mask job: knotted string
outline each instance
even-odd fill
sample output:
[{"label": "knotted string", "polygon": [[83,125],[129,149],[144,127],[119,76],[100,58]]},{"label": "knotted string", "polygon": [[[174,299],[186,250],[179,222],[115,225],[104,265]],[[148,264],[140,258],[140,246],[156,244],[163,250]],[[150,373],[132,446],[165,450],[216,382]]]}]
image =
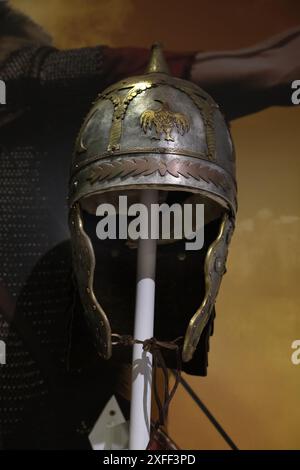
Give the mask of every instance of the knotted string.
[{"label": "knotted string", "polygon": [[[152,353],[153,359],[153,379],[154,395],[159,413],[159,417],[154,424],[153,428],[155,434],[160,426],[164,426],[167,418],[170,403],[176,392],[181,376],[181,370],[182,366],[181,361],[181,346],[182,336],[170,342],[164,341],[160,341],[153,337],[144,341],[136,339],[129,335],[123,335],[113,334],[112,336],[117,340],[112,343],[114,345],[132,346],[135,344],[139,344],[143,345],[143,351]],[[175,370],[175,382],[171,390],[169,390],[169,377],[168,370],[162,351],[163,350],[175,351],[176,355],[176,360],[177,366]],[[164,397],[162,402],[159,395],[158,386],[157,369],[158,367],[162,368],[164,380]]]}]

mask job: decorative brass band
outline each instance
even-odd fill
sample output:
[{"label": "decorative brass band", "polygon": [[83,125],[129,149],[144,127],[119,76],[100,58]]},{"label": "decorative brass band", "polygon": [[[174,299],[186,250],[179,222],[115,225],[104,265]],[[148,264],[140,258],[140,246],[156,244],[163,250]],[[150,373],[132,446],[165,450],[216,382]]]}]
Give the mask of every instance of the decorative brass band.
[{"label": "decorative brass band", "polygon": [[220,186],[225,190],[231,188],[228,179],[224,173],[216,168],[209,167],[198,162],[192,162],[187,160],[175,159],[167,161],[163,161],[149,157],[139,158],[112,160],[114,161],[100,163],[91,173],[86,180],[93,184],[100,181],[111,180],[117,177],[140,176],[147,176],[152,174],[157,171],[164,177],[167,173],[172,176],[177,178],[182,176],[188,179],[191,177],[197,180],[203,180],[208,183],[212,183],[216,186]]},{"label": "decorative brass band", "polygon": [[139,154],[153,154],[151,155],[171,154],[181,156],[191,157],[206,160],[208,159],[207,154],[198,152],[194,152],[187,150],[170,149],[165,147],[156,147],[154,148],[143,148],[125,149],[121,151],[110,152],[106,152],[99,155],[99,154],[84,160],[82,162],[78,162],[74,164],[71,172],[73,176],[80,170],[85,167],[92,163],[106,158],[115,157],[126,155],[127,156]]}]

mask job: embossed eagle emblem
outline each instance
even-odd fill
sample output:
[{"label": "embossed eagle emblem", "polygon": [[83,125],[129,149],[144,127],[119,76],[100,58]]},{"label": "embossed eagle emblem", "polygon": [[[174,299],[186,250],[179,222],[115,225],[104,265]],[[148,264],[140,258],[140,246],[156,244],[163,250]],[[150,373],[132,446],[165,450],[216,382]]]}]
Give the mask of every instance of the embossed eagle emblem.
[{"label": "embossed eagle emblem", "polygon": [[171,134],[173,130],[177,130],[182,136],[190,129],[190,124],[188,118],[185,114],[173,112],[170,108],[168,104],[163,102],[159,100],[154,100],[161,103],[161,107],[157,110],[147,110],[142,113],[140,117],[140,123],[142,128],[145,133],[149,130],[154,126],[156,130],[157,138],[161,139],[164,134],[164,140],[170,141],[174,141],[174,140]]}]

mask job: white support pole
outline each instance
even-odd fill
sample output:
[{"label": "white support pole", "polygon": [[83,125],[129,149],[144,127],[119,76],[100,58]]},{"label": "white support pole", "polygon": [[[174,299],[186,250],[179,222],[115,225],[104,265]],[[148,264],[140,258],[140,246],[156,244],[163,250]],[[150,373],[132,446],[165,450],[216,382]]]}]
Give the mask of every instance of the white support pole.
[{"label": "white support pole", "polygon": [[[152,357],[151,353],[145,352],[141,344],[135,344],[133,348],[132,381],[129,448],[129,450],[145,450],[148,444],[150,436],[151,412],[152,361]],[[138,242],[137,265],[137,280],[134,335],[134,339],[143,340],[153,337],[154,327],[155,278],[156,262],[156,254],[157,240],[151,240],[150,221],[148,217],[149,231],[148,229],[149,237],[145,240],[140,239]],[[150,216],[152,204],[158,203],[158,190],[143,190],[141,193],[141,198],[140,202],[146,206]],[[151,221],[151,223],[156,223],[156,221]]]}]

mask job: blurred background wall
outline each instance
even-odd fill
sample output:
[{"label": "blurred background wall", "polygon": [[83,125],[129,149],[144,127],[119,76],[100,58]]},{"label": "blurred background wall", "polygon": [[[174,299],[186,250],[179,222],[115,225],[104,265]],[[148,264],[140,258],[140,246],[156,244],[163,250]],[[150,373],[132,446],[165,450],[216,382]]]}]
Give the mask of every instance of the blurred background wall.
[{"label": "blurred background wall", "polygon": [[[209,357],[209,372],[207,378],[186,377],[190,383],[241,449],[300,449],[300,367],[291,363],[291,343],[300,337],[300,208],[300,108],[273,108],[233,122],[232,129],[236,147],[239,190],[239,211],[236,231],[231,245],[228,268],[217,303],[217,319]],[[169,50],[216,50],[245,47],[300,23],[300,2],[296,0],[156,0],[55,0],[49,2],[37,0],[12,0],[12,4],[31,16],[52,34],[56,47],[67,48],[104,44],[115,46],[136,46],[147,47],[154,41],[161,40]],[[181,447],[187,449],[224,449],[228,447],[186,393],[180,388],[171,407],[168,431]]]}]

